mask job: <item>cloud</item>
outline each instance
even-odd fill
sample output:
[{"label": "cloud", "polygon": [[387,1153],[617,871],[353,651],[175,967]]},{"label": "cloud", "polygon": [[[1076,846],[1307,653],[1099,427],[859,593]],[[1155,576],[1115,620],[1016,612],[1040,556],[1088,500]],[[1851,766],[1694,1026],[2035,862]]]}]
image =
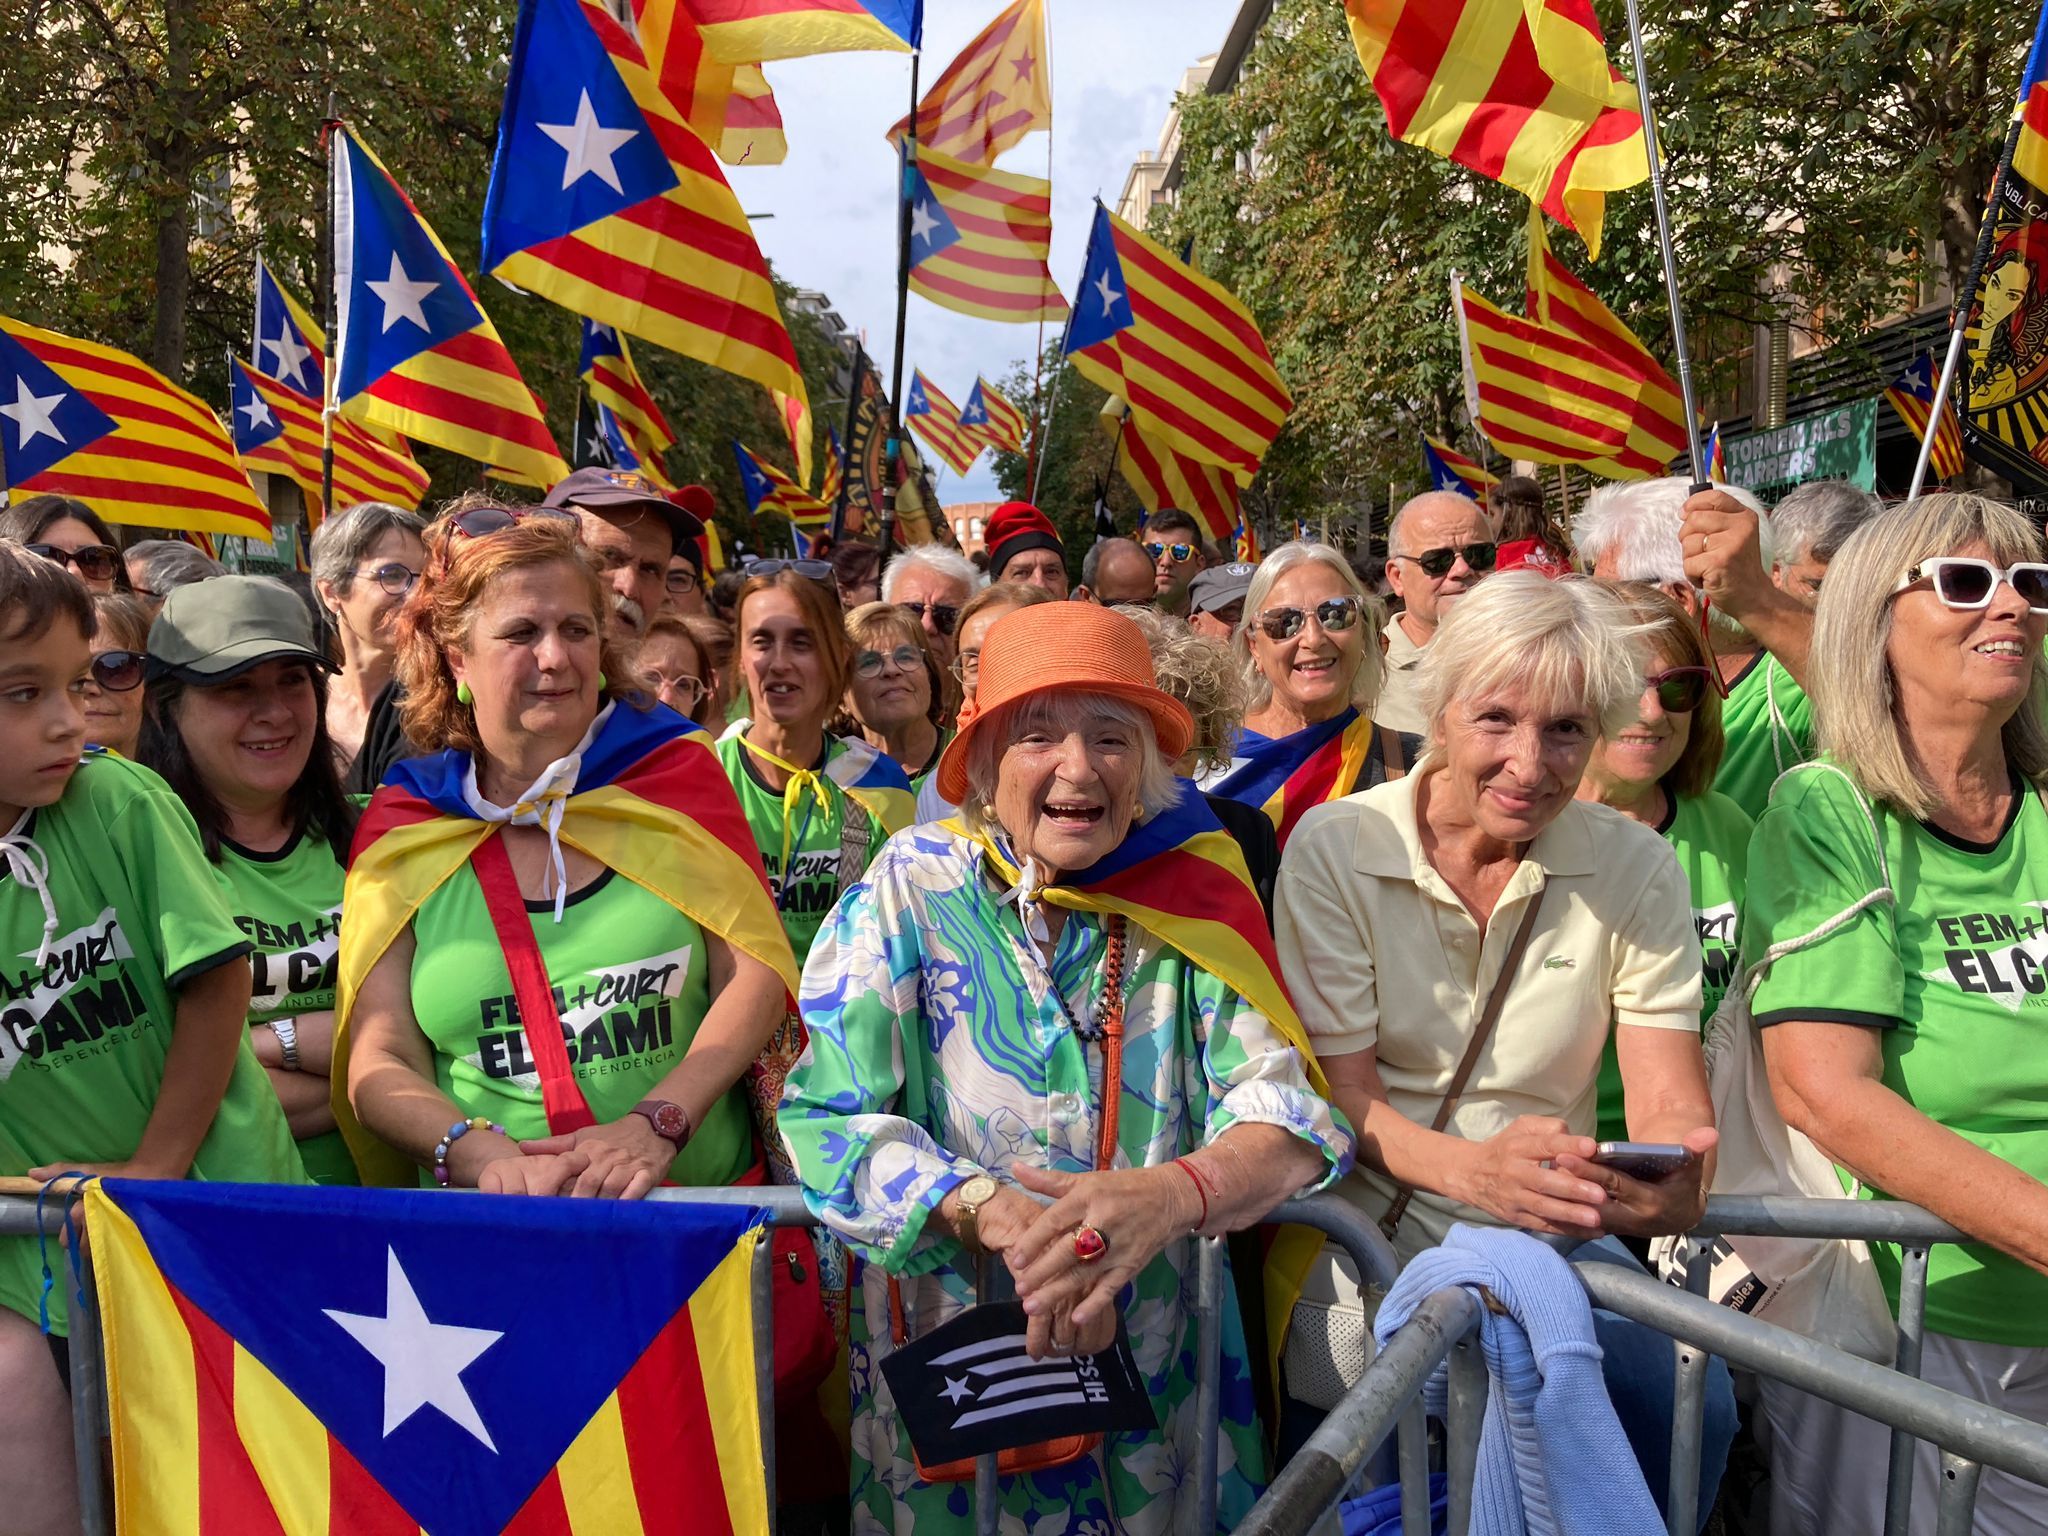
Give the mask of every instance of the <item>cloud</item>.
[{"label": "cloud", "polygon": [[[839,54],[767,65],[785,120],[791,150],[783,166],[734,170],[733,186],[755,223],[761,245],[785,281],[825,292],[885,369],[894,346],[896,253],[896,160],[883,135],[910,107],[910,60],[898,54]],[[1153,147],[1184,70],[1221,44],[1239,0],[1068,0],[1048,7],[1054,90],[1052,272],[1064,287],[1074,283],[1082,263],[1093,198],[1114,204],[1136,152]],[[977,372],[996,378],[1032,356],[1039,328],[986,321],[952,313],[913,294],[908,314],[906,368],[923,368],[954,400],[963,402]],[[929,0],[923,78],[928,84],[1001,8],[988,0]],[[999,495],[985,457],[965,479],[942,473],[939,493],[947,503],[995,499]],[[1005,154],[1001,169],[1044,175],[1047,139],[1038,134]]]}]

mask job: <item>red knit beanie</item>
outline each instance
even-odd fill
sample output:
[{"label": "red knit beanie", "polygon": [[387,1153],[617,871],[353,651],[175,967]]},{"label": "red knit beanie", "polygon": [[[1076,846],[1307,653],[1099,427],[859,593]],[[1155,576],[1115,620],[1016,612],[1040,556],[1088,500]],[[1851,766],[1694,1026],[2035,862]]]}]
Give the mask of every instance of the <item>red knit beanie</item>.
[{"label": "red knit beanie", "polygon": [[984,542],[990,561],[990,580],[1000,582],[1005,564],[1015,555],[1034,549],[1051,549],[1064,557],[1064,547],[1053,525],[1037,507],[1027,502],[1011,501],[998,507],[985,523]]}]

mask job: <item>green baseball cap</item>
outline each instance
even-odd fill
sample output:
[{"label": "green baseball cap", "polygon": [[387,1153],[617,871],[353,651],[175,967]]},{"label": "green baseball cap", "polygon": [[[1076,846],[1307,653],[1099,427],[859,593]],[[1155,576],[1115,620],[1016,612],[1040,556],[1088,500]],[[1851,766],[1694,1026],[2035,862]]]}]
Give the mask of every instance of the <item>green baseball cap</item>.
[{"label": "green baseball cap", "polygon": [[333,664],[319,645],[311,612],[303,600],[284,583],[262,576],[225,575],[178,587],[168,595],[150,630],[148,645],[152,676],[168,675],[203,684],[223,682],[271,659],[296,659],[333,670]]}]

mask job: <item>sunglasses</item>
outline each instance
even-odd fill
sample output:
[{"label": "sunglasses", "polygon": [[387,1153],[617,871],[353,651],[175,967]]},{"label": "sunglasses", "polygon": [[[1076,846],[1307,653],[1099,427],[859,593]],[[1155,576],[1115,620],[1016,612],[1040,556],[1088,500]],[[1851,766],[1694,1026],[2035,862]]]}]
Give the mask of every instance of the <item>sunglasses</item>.
[{"label": "sunglasses", "polygon": [[399,562],[390,562],[358,573],[364,579],[373,580],[384,593],[393,596],[404,596],[418,580],[420,573]]},{"label": "sunglasses", "polygon": [[115,649],[98,653],[92,657],[89,666],[89,679],[100,689],[111,692],[129,692],[144,682],[147,659],[145,653]]},{"label": "sunglasses", "polygon": [[1645,678],[1646,688],[1655,690],[1661,708],[1667,713],[1678,714],[1696,711],[1705,700],[1708,690],[1716,683],[1716,674],[1706,667],[1681,665]]},{"label": "sunglasses", "polygon": [[952,636],[961,610],[958,606],[938,603],[917,601],[897,603],[896,607],[922,620],[929,614],[934,628],[941,636]]},{"label": "sunglasses", "polygon": [[853,668],[855,675],[863,679],[873,679],[881,674],[886,664],[892,665],[899,671],[907,672],[915,670],[921,661],[921,653],[914,646],[903,644],[888,652],[863,650],[856,656]]},{"label": "sunglasses", "polygon": [[1163,555],[1169,555],[1174,564],[1184,563],[1193,558],[1195,552],[1192,545],[1185,543],[1168,544],[1161,542],[1152,542],[1144,546],[1148,553],[1155,562]]},{"label": "sunglasses", "polygon": [[829,562],[804,559],[761,559],[746,567],[748,577],[773,577],[785,571],[791,571],[805,579],[821,583],[832,583],[835,569]]},{"label": "sunglasses", "polygon": [[72,552],[50,543],[32,543],[25,546],[29,552],[57,564],[74,567],[82,578],[95,581],[112,580],[120,558],[119,551],[110,546],[89,544]]},{"label": "sunglasses", "polygon": [[1416,564],[1430,579],[1441,579],[1448,575],[1460,557],[1473,572],[1491,571],[1495,567],[1498,550],[1495,542],[1481,541],[1462,546],[1434,548],[1416,556],[1398,555],[1394,557]]},{"label": "sunglasses", "polygon": [[581,530],[575,513],[558,508],[532,507],[513,509],[494,507],[476,507],[452,515],[446,519],[451,535],[443,546],[441,573],[445,577],[453,557],[456,539],[479,539],[500,533],[530,519],[562,520]]},{"label": "sunglasses", "polygon": [[1280,641],[1292,639],[1302,632],[1311,614],[1323,631],[1335,633],[1347,632],[1359,623],[1360,605],[1357,596],[1344,596],[1323,601],[1310,610],[1289,606],[1265,610],[1255,617],[1255,624],[1269,640]]},{"label": "sunglasses", "polygon": [[1987,560],[1969,557],[1940,557],[1923,561],[1902,575],[1894,589],[1895,594],[1928,582],[1939,602],[1952,610],[1980,610],[1988,607],[2001,581],[2009,584],[2034,613],[2048,613],[2048,564],[2021,561],[2004,570]]}]

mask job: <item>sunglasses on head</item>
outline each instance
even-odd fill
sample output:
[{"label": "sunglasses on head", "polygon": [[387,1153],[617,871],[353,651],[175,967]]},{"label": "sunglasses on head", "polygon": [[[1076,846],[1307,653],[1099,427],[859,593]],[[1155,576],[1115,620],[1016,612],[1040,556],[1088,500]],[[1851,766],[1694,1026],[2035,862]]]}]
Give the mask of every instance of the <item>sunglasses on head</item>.
[{"label": "sunglasses on head", "polygon": [[457,539],[479,539],[500,533],[530,519],[558,519],[580,529],[576,514],[559,508],[539,507],[506,508],[486,506],[471,508],[445,518],[451,533],[442,547],[442,574],[444,578],[452,560]]},{"label": "sunglasses on head", "polygon": [[748,577],[773,577],[785,571],[792,571],[797,575],[808,580],[823,583],[833,583],[834,569],[830,562],[805,559],[761,559],[746,567]]},{"label": "sunglasses on head", "polygon": [[1975,610],[1988,608],[2000,582],[2009,583],[2033,612],[2048,613],[2048,563],[2019,562],[2004,570],[1987,560],[1970,557],[1942,557],[1925,560],[1903,573],[1895,587],[1895,594],[1927,583],[1940,603],[1953,610]]},{"label": "sunglasses on head", "polygon": [[853,670],[861,679],[873,679],[881,674],[885,665],[893,665],[898,671],[911,672],[920,665],[921,655],[917,648],[904,643],[887,652],[863,650],[855,658]]},{"label": "sunglasses on head", "polygon": [[111,580],[117,567],[119,552],[110,546],[92,545],[69,551],[50,543],[32,543],[25,546],[29,552],[57,564],[72,566],[83,579],[99,581]]},{"label": "sunglasses on head", "polygon": [[960,611],[958,606],[933,602],[907,601],[896,604],[900,609],[917,617],[921,623],[928,613],[934,627],[940,635],[950,636],[954,631]]},{"label": "sunglasses on head", "polygon": [[400,562],[385,563],[359,573],[364,578],[374,581],[385,594],[395,596],[404,596],[420,578],[418,572]]},{"label": "sunglasses on head", "polygon": [[1184,563],[1192,558],[1195,552],[1192,545],[1185,543],[1177,543],[1149,542],[1144,547],[1155,562],[1163,555],[1169,555],[1174,564]]},{"label": "sunglasses on head", "polygon": [[1400,555],[1395,557],[1415,563],[1431,580],[1446,577],[1461,557],[1473,572],[1492,571],[1497,561],[1497,545],[1489,540],[1458,546],[1449,546],[1432,549],[1415,556]]},{"label": "sunglasses on head", "polygon": [[120,649],[113,649],[94,654],[89,665],[89,678],[97,687],[110,692],[129,692],[144,682],[147,658],[144,653]]},{"label": "sunglasses on head", "polygon": [[1661,708],[1668,713],[1688,713],[1698,709],[1705,700],[1708,690],[1716,685],[1716,674],[1708,668],[1699,666],[1679,666],[1649,676],[1645,680],[1646,687],[1655,691]]},{"label": "sunglasses on head", "polygon": [[1323,601],[1310,610],[1291,606],[1268,609],[1257,615],[1254,623],[1269,640],[1282,641],[1294,638],[1302,632],[1311,614],[1323,631],[1337,633],[1353,629],[1360,619],[1360,604],[1357,596],[1344,596]]}]

